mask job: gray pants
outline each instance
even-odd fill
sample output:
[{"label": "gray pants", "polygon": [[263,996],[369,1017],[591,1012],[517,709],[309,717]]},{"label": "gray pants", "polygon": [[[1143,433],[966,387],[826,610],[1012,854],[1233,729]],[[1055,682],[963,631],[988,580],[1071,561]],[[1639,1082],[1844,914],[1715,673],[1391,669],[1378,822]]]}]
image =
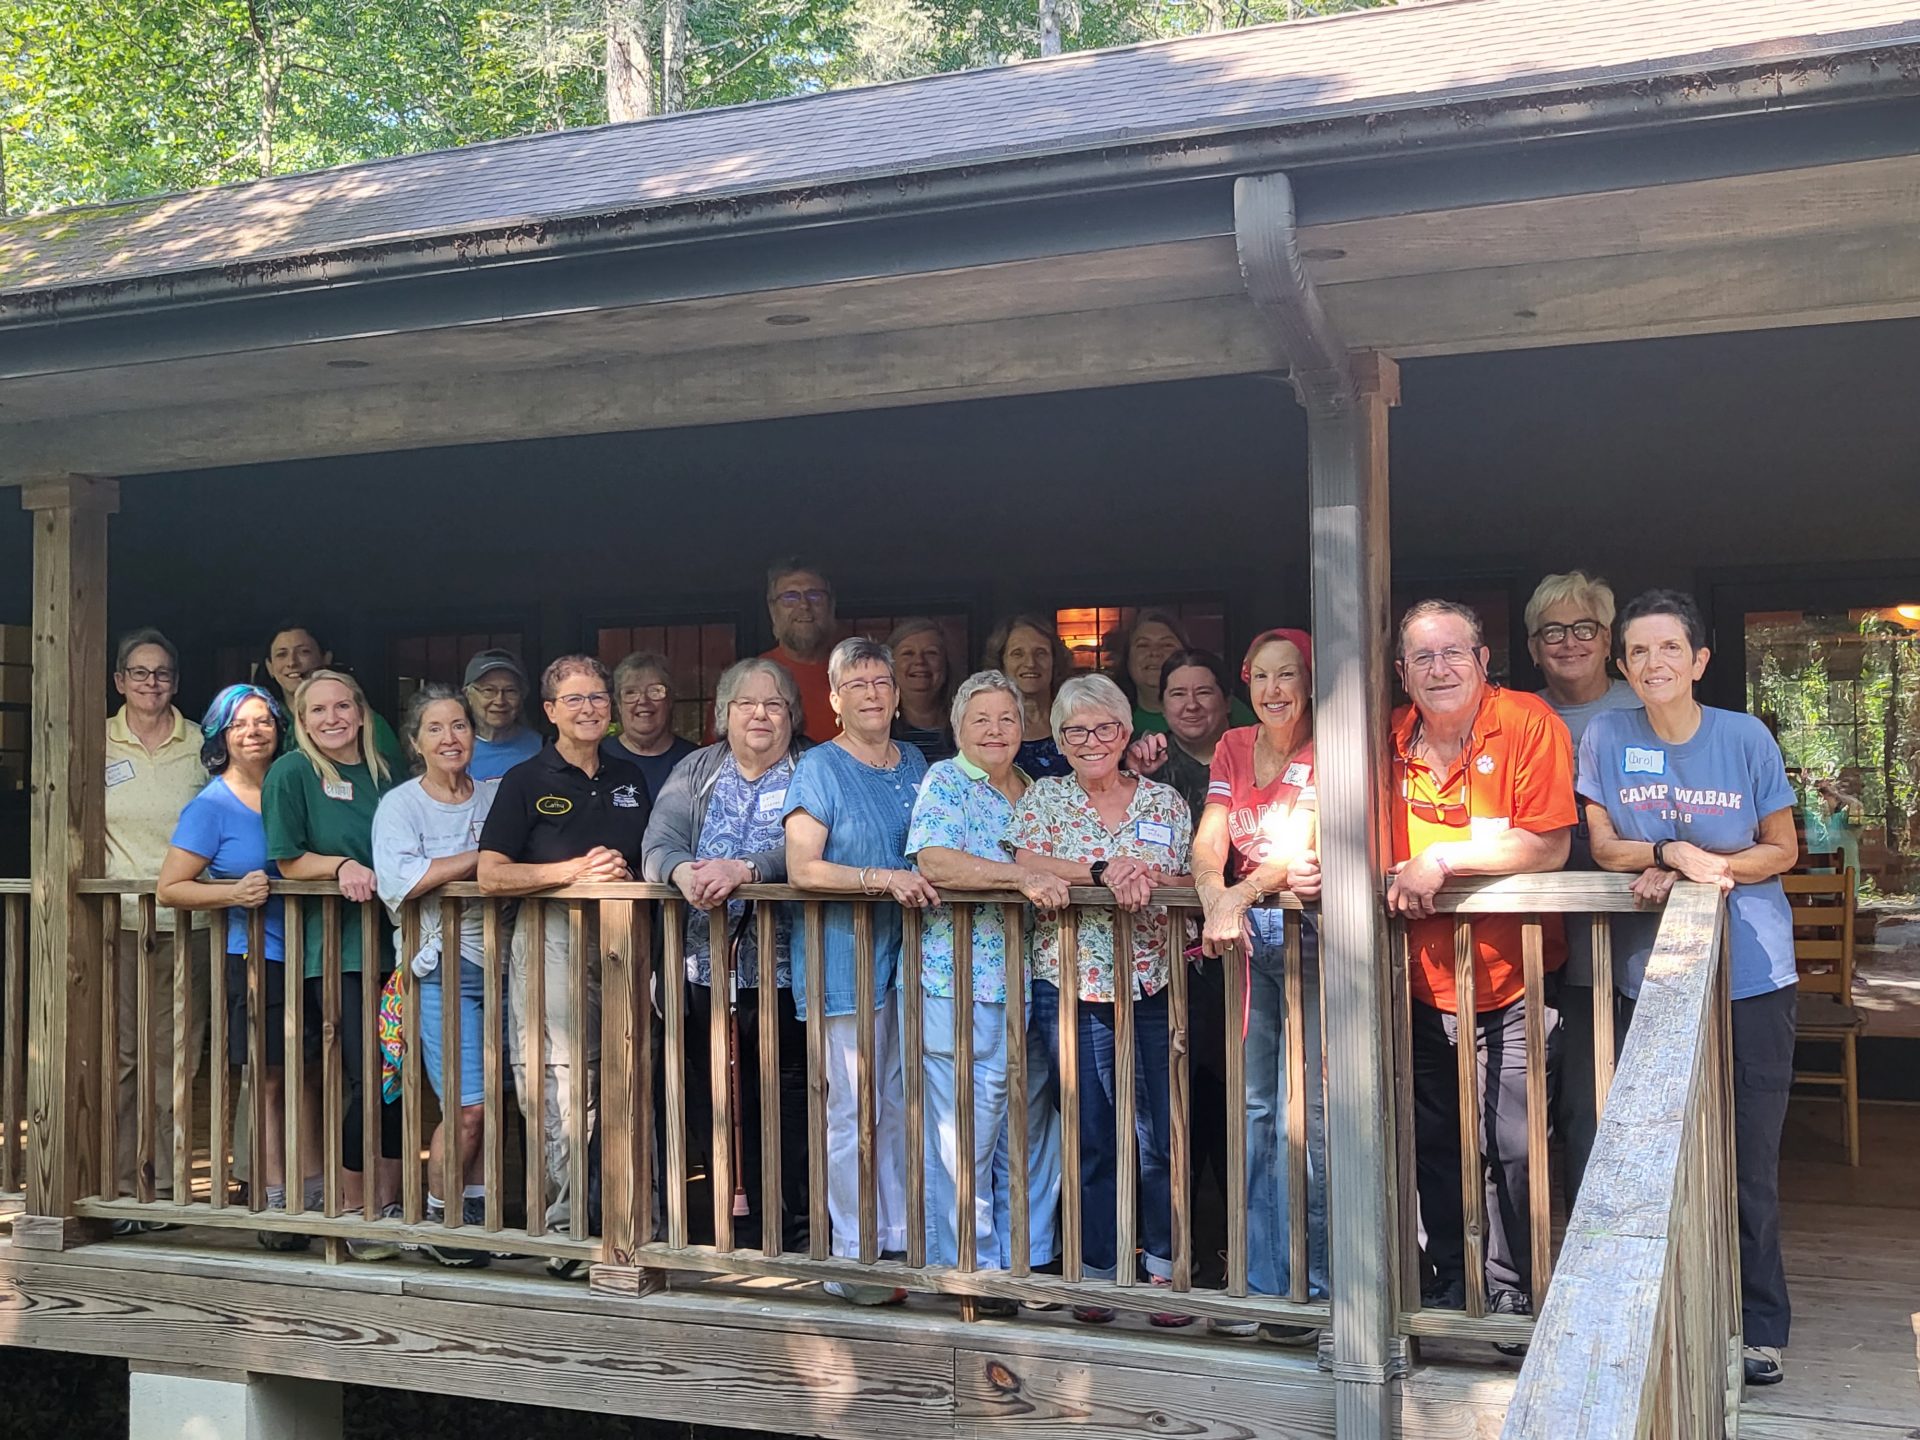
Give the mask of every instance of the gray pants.
[{"label": "gray pants", "polygon": [[[1503,1290],[1532,1294],[1531,1219],[1525,1057],[1526,1002],[1522,998],[1499,1010],[1481,1012],[1466,1029],[1476,1049],[1481,1099],[1483,1179],[1487,1223],[1485,1277],[1489,1297]],[[1412,1006],[1412,1057],[1417,1185],[1428,1259],[1441,1285],[1465,1282],[1465,1258],[1456,1049],[1461,1029],[1457,1016],[1416,1001]],[[1545,1019],[1550,1077],[1558,1066],[1558,1016],[1553,1004],[1556,985],[1549,981]]]},{"label": "gray pants", "polygon": [[[132,1196],[137,1193],[139,1019],[138,1014],[139,932],[122,928],[116,939],[117,999],[115,1193]],[[174,1047],[173,936],[162,933],[147,961],[150,1003],[148,1019],[149,1052],[154,1063],[155,1139],[152,1159],[156,1197],[172,1198],[174,1108],[172,1082]],[[185,1044],[191,1073],[198,1075],[209,1023],[210,970],[208,929],[195,929],[189,942],[189,1001]]]},{"label": "gray pants", "polygon": [[[591,911],[586,929],[586,953],[576,961],[569,955],[569,921],[567,905],[555,901],[544,906],[543,1080],[537,1091],[527,1071],[529,1029],[528,996],[530,929],[527,911],[521,911],[510,949],[508,984],[510,1066],[529,1135],[540,1133],[546,1174],[546,1223],[549,1229],[563,1229],[570,1221],[573,1198],[571,1194],[572,1077],[574,1065],[585,1065],[583,1141],[593,1135],[597,1118],[600,1045],[600,959]],[[586,965],[586,1003],[579,1055],[574,1052],[573,976],[576,963]]]}]

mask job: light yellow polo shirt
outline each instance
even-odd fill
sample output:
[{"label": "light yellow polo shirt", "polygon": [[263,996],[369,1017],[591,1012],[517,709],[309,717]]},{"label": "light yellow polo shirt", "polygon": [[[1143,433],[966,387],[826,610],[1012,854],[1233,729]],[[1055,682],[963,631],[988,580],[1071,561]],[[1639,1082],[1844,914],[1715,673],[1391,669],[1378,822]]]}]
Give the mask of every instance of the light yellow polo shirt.
[{"label": "light yellow polo shirt", "polygon": [[[124,707],[109,719],[106,738],[105,846],[107,879],[151,879],[156,877],[167,852],[179,814],[207,783],[208,777],[200,760],[200,732],[175,707],[173,731],[157,751],[150,754],[130,729]],[[138,929],[138,903],[129,896],[122,904],[122,928]],[[203,911],[193,916],[195,928],[207,928],[211,915]],[[171,927],[171,916],[164,913],[157,917],[163,936]]]}]

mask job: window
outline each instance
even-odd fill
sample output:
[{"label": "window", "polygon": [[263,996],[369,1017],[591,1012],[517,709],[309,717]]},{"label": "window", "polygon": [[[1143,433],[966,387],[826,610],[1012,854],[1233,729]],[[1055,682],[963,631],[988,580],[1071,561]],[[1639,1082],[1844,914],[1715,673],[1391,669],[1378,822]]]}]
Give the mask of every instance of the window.
[{"label": "window", "polygon": [[697,743],[703,742],[710,730],[709,719],[720,674],[738,658],[738,624],[733,620],[707,621],[695,620],[655,624],[604,625],[594,629],[594,652],[610,671],[629,654],[651,650],[668,657],[675,699],[673,725],[676,733]]},{"label": "window", "polygon": [[1056,611],[1055,625],[1078,671],[1112,671],[1120,658],[1111,651],[1140,608],[1162,609],[1178,618],[1192,645],[1224,655],[1227,630],[1224,605],[1218,599],[1191,599],[1160,604],[1108,605],[1061,608]]},{"label": "window", "polygon": [[[466,663],[476,654],[488,649],[505,649],[528,664],[524,630],[516,629],[485,631],[460,631],[400,636],[391,641],[389,649],[389,674],[393,677],[395,711],[403,710],[415,691],[424,683],[437,682],[458,688],[463,682]],[[529,689],[537,687],[537,676],[529,674]]]}]

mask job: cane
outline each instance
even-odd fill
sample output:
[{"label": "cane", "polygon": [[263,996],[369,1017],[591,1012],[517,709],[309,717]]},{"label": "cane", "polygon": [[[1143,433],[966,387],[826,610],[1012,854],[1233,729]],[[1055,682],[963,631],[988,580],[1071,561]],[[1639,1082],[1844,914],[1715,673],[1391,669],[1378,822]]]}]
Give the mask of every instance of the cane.
[{"label": "cane", "polygon": [[731,1100],[731,1120],[734,1190],[731,1213],[737,1218],[748,1215],[750,1209],[744,1182],[744,1146],[739,1069],[740,1042],[737,999],[740,950],[752,912],[752,903],[747,902],[729,940],[728,1009],[729,1018],[728,1041],[728,1069]]}]

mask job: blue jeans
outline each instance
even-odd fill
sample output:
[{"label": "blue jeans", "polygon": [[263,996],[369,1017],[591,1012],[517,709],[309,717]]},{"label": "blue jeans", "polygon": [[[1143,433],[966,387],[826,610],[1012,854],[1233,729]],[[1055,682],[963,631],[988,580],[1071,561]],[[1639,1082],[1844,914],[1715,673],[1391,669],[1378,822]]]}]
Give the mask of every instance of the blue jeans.
[{"label": "blue jeans", "polygon": [[[1114,1055],[1114,1005],[1080,1000],[1077,1010],[1083,1265],[1090,1278],[1112,1278],[1116,1269],[1117,1160]],[[1134,1000],[1133,1010],[1135,1050],[1135,1130],[1144,1267],[1149,1275],[1171,1277],[1172,1231],[1169,1162],[1169,1051],[1167,991]],[[1036,1062],[1043,1056],[1057,1081],[1058,1049],[1058,992],[1056,986],[1036,979],[1033,984],[1030,1060]]]},{"label": "blue jeans", "polygon": [[[1250,953],[1249,1014],[1245,1044],[1248,1199],[1248,1284],[1253,1293],[1285,1295],[1291,1287],[1290,1190],[1287,1121],[1289,1076],[1287,1052],[1284,929],[1289,913],[1275,908],[1249,911],[1253,940]],[[1302,926],[1303,1029],[1305,1044],[1307,1173],[1308,1291],[1314,1299],[1329,1296],[1325,1119],[1317,926],[1297,913],[1290,922]]]},{"label": "blue jeans", "polygon": [[[479,966],[462,958],[460,982],[461,1106],[472,1106],[484,1103],[484,973]],[[413,993],[419,1006],[423,1071],[436,1096],[445,1104],[442,1035],[443,992],[440,967],[425,977],[414,977]]]},{"label": "blue jeans", "polygon": [[[1006,1057],[1006,1005],[978,1002],[973,1007],[973,1123],[976,1262],[979,1269],[1011,1269],[1011,1167],[1007,1143],[1009,1106],[1018,1103],[1027,1106],[1029,1149],[1028,1182],[1029,1263],[1038,1267],[1053,1259],[1059,1187],[1058,1115],[1049,1092],[1052,1071],[1030,1051],[1025,1096],[1012,1097]],[[957,1154],[953,998],[927,995],[923,1001],[925,1140],[925,1229],[929,1264],[948,1266],[958,1264],[956,1167],[966,1161]]]}]

